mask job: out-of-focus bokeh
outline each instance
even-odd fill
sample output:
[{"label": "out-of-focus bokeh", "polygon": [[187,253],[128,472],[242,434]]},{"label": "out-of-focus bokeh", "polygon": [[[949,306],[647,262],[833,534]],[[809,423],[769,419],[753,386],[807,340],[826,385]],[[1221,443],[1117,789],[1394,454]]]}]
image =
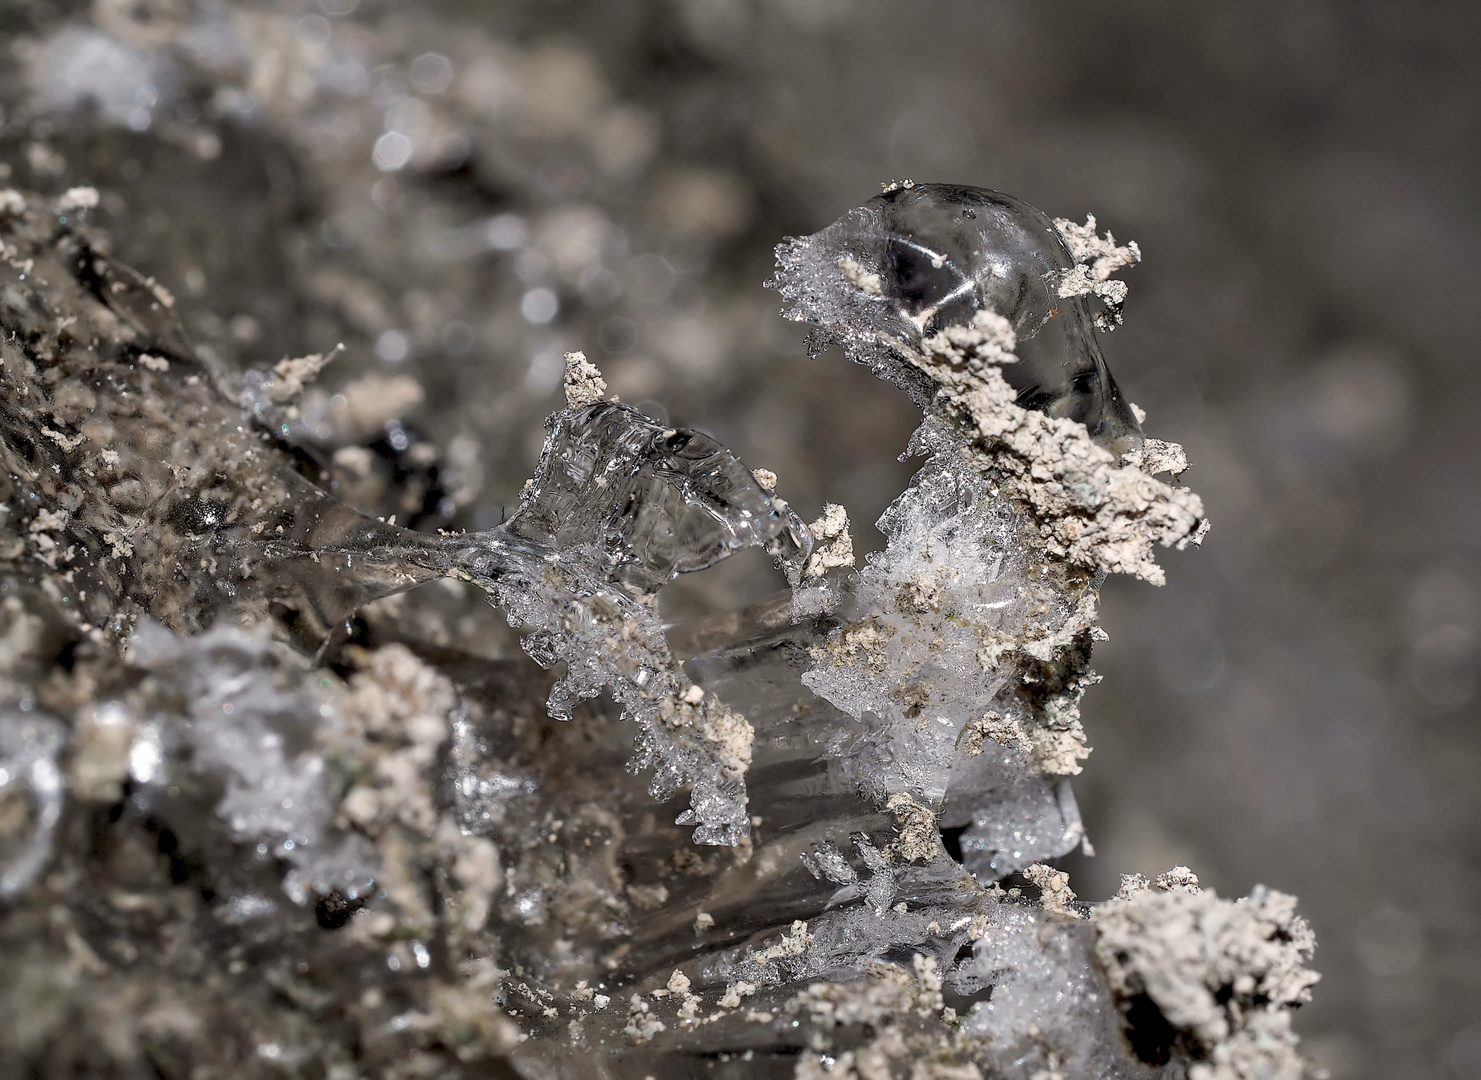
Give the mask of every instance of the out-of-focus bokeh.
[{"label": "out-of-focus bokeh", "polygon": [[[1182,861],[1224,895],[1262,883],[1297,893],[1319,936],[1323,983],[1299,1022],[1309,1051],[1339,1080],[1391,1077],[1481,1079],[1481,741],[1476,702],[1481,576],[1476,343],[1481,336],[1481,7],[1456,1],[1254,0],[1225,4],[955,0],[592,0],[582,3],[178,0],[12,1],[0,8],[3,183],[53,193],[88,182],[103,193],[91,220],[111,235],[113,253],[162,281],[196,344],[229,368],[346,345],[309,404],[326,428],[380,432],[396,453],[421,445],[441,499],[407,509],[423,527],[493,525],[529,474],[569,348],[584,348],[625,401],[714,434],[751,464],[776,470],[783,494],[810,518],[827,499],[848,506],[862,548],[880,545],[869,524],[910,475],[897,459],[915,419],[903,398],[832,354],[811,362],[762,283],[781,235],[814,231],[896,178],[993,186],[1141,244],[1124,325],[1105,342],[1109,361],[1152,435],[1185,443],[1214,527],[1202,550],[1166,556],[1169,585],[1107,584],[1101,685],[1085,701],[1094,754],[1077,786],[1097,856],[1069,861],[1081,896],[1106,897],[1122,872],[1154,873]],[[702,575],[669,598],[674,617],[741,604],[778,584],[756,560]]]}]

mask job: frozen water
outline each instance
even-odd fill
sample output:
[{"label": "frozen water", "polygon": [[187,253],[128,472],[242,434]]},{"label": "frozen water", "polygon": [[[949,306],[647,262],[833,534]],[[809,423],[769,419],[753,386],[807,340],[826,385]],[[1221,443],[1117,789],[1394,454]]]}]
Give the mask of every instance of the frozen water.
[{"label": "frozen water", "polygon": [[21,799],[28,807],[18,828],[12,815],[0,838],[0,899],[12,898],[27,886],[46,862],[63,807],[65,790],[57,759],[65,741],[65,729],[56,720],[36,712],[13,707],[0,711],[0,800]]},{"label": "frozen water", "polygon": [[[1015,786],[974,799],[971,820],[958,837],[962,864],[983,879],[998,879],[1033,864],[1044,862],[1073,850],[1084,838],[1084,831],[1070,781],[1062,778],[1057,783],[1037,776]],[[950,828],[955,815],[943,812],[943,827]]]},{"label": "frozen water", "polygon": [[[750,1025],[817,1010],[824,986],[830,1017],[867,1014],[875,991],[856,985],[882,957],[913,966],[915,975],[884,975],[932,1024],[951,1019],[940,998],[941,979],[971,1012],[962,1029],[982,1039],[976,1059],[1008,1075],[1153,1076],[1122,1039],[1118,1003],[1090,956],[1096,936],[1062,881],[1037,863],[1064,854],[1085,838],[1069,780],[1088,753],[1077,703],[1097,677],[1088,669],[1099,582],[1109,569],[1156,579],[1150,544],[1183,542],[1202,514],[1195,497],[1160,484],[1112,456],[1140,450],[1141,430],[1100,356],[1087,294],[1116,303],[1120,289],[1083,289],[1080,279],[1103,281],[1119,258],[1013,199],[971,189],[928,186],[890,191],[814,236],[782,244],[776,281],[793,317],[813,322],[849,355],[910,392],[927,415],[909,450],[927,458],[911,485],[879,519],[889,544],[855,572],[845,558],[796,577],[791,598],[671,632],[689,677],[743,715],[752,733],[748,810],[760,825],[750,871],[725,873],[707,888],[684,890],[632,931],[655,1002],[635,998],[621,1037],[659,1056],[628,1058],[636,1076],[657,1060],[671,1071],[687,1053],[719,1054],[786,1043],[785,1028],[738,1030],[723,1003],[742,1001]],[[705,1018],[698,1003],[669,1016],[660,1005],[669,958],[683,962],[685,995],[719,995],[723,1011]],[[1040,910],[988,883],[1021,870],[1062,890]],[[844,1057],[887,1052],[833,1029],[814,1038],[825,1072]],[[620,1019],[583,1019],[589,1047],[615,1035]],[[725,927],[725,936],[693,955],[690,926]],[[829,543],[845,548],[842,510],[826,519]],[[962,861],[948,857],[942,829],[955,836]],[[940,1053],[946,1028],[921,1043]]]},{"label": "frozen water", "polygon": [[989,918],[956,980],[961,987],[991,985],[991,998],[973,1007],[963,1027],[992,1041],[1003,1076],[1028,1080],[1048,1074],[1109,1080],[1156,1077],[1163,1074],[1125,1051],[1117,1006],[1093,959],[1094,931],[1086,924],[1056,920],[1030,908],[1002,905]]},{"label": "frozen water", "polygon": [[491,532],[449,539],[438,565],[483,587],[514,623],[532,629],[524,647],[543,667],[564,661],[565,671],[550,695],[551,714],[566,719],[575,703],[607,688],[641,728],[638,768],[653,768],[652,794],[663,800],[688,787],[692,808],[680,817],[702,844],[738,844],[749,832],[744,776],[751,759],[752,728],[744,718],[691,682],[670,652],[653,600],[659,587],[681,572],[702,569],[743,546],[763,546],[795,573],[810,545],[804,525],[782,504],[775,504],[737,458],[703,434],[664,427],[625,405],[600,400],[553,415],[540,464],[514,517]]},{"label": "frozen water", "polygon": [[987,189],[941,184],[897,186],[847,214],[817,235],[784,243],[778,250],[777,286],[793,309],[789,316],[811,322],[833,335],[866,347],[853,357],[911,390],[923,406],[930,391],[888,359],[897,348],[920,349],[923,339],[955,327],[971,327],[978,312],[989,311],[1007,320],[1018,341],[1017,362],[1003,368],[1021,406],[1082,422],[1094,438],[1121,451],[1140,443],[1140,425],[1120,393],[1099,349],[1089,302],[1080,296],[1063,297],[1061,285],[1078,265],[1060,230],[1045,214],[1021,200]]},{"label": "frozen water", "polygon": [[[1285,1011],[1310,985],[1289,904],[1128,897],[1091,915],[1048,861],[1084,838],[1070,783],[1089,753],[1078,704],[1090,685],[1098,586],[1110,571],[1159,580],[1153,545],[1191,543],[1203,515],[1197,497],[1140,471],[1142,435],[1098,354],[1091,297],[1110,311],[1123,295],[1108,277],[1132,252],[993,192],[911,185],[890,191],[816,235],[782,244],[776,285],[797,317],[914,397],[926,416],[907,449],[923,466],[879,521],[888,546],[855,568],[844,508],[829,506],[812,534],[775,493],[720,444],[607,399],[601,374],[578,354],[567,356],[566,405],[551,417],[539,464],[510,520],[486,532],[428,535],[352,511],[286,462],[318,437],[293,400],[324,355],[249,374],[225,403],[174,332],[159,292],[33,215],[27,250],[50,279],[88,287],[75,339],[47,338],[53,309],[14,291],[33,338],[0,341],[6,372],[25,391],[3,411],[5,452],[35,563],[58,571],[116,636],[135,621],[120,704],[74,740],[78,775],[90,768],[200,857],[222,899],[212,917],[234,932],[290,925],[298,903],[332,901],[320,924],[334,930],[368,901],[346,949],[375,948],[369,1010],[384,980],[455,968],[468,984],[438,983],[441,1002],[386,1022],[476,1030],[536,1077],[682,1075],[739,1054],[771,1055],[772,1070],[904,1076],[921,1060],[970,1075],[1143,1077],[1159,1066],[1122,1033],[1142,997],[1171,1035],[1153,1048],[1171,1062],[1196,1050],[1230,1077],[1270,1046],[1290,1050]],[[519,714],[536,677],[441,646],[436,666],[401,643],[339,649],[345,678],[267,636],[270,628],[317,648],[359,607],[441,576],[475,585],[523,631],[526,652],[552,673],[548,717]],[[0,870],[11,891],[34,881],[60,814],[62,727],[4,713],[0,760],[29,827]],[[770,552],[792,589],[777,599],[694,626],[663,627],[656,596],[677,574],[702,569],[747,546]],[[1280,994],[1238,999],[1244,1027],[1208,1010],[1247,977]],[[103,358],[64,351],[122,325],[131,349]],[[86,395],[31,357],[45,349],[91,374]],[[1166,927],[1233,928],[1195,956]],[[607,695],[634,725],[593,725]],[[120,762],[103,727],[130,733]]]},{"label": "frozen water", "polygon": [[601,401],[556,417],[535,477],[526,491],[519,510],[503,531],[560,550],[589,552],[602,566],[606,575],[635,595],[652,594],[679,573],[703,569],[743,546],[762,546],[796,560],[805,534],[797,519],[774,504],[747,468],[726,449],[702,433],[663,427],[632,408],[613,402]]},{"label": "frozen water", "polygon": [[317,746],[323,741],[314,728],[331,722],[331,705],[308,689],[317,679],[282,665],[283,656],[262,638],[225,625],[194,638],[182,638],[156,624],[144,623],[132,641],[132,662],[152,674],[152,713],[134,741],[129,758],[143,804],[185,832],[198,824],[189,820],[207,804],[232,842],[248,849],[255,846],[292,866],[282,885],[297,904],[334,892],[352,898],[367,894],[376,876],[375,858],[362,840],[333,828],[335,780]]}]

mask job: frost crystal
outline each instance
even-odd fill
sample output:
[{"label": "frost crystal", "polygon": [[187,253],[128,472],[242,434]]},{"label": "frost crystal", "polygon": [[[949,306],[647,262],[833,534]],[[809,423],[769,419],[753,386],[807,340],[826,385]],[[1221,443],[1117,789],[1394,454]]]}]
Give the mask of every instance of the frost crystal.
[{"label": "frost crystal", "polygon": [[[365,841],[334,829],[334,784],[324,757],[307,749],[316,742],[314,727],[327,723],[334,714],[324,697],[308,690],[313,678],[261,637],[224,625],[196,638],[180,638],[156,624],[144,624],[132,640],[132,661],[150,674],[135,699],[138,733],[130,751],[133,779],[161,816],[178,820],[181,830],[201,827],[196,815],[202,794],[233,843],[260,848],[292,866],[282,888],[297,904],[333,892],[352,899],[368,893],[378,871]],[[179,783],[183,772],[209,784],[210,795]]]}]

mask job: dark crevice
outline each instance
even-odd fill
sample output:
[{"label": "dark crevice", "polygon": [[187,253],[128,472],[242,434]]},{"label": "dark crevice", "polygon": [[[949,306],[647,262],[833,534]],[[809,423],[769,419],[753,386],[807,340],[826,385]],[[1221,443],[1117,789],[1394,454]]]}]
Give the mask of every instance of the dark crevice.
[{"label": "dark crevice", "polygon": [[1177,1040],[1177,1031],[1166,1018],[1151,997],[1144,992],[1135,995],[1126,1003],[1123,1016],[1123,1029],[1128,1043],[1138,1059],[1147,1064],[1157,1066],[1166,1065],[1171,1059],[1172,1050]]},{"label": "dark crevice", "polygon": [[959,827],[945,828],[940,829],[942,845],[949,856],[959,864],[963,862],[963,852],[960,839],[971,825],[964,825]]}]

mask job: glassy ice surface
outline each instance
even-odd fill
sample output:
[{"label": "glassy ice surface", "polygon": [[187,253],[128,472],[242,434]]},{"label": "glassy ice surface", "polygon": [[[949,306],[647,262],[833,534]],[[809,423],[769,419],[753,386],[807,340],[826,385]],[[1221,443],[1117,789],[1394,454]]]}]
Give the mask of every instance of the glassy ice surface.
[{"label": "glassy ice surface", "polygon": [[[952,326],[969,327],[977,313],[986,309],[1007,319],[1018,338],[1017,361],[1003,369],[1024,407],[1074,419],[1087,427],[1092,437],[1120,450],[1139,442],[1140,425],[1121,395],[1097,344],[1089,301],[1082,297],[1062,297],[1060,285],[1077,265],[1059,229],[1044,213],[1014,197],[980,188],[939,183],[897,187],[872,199],[816,235],[780,246],[777,287],[798,309],[794,315],[843,338],[870,337],[875,347],[860,359],[879,369],[895,345],[917,349],[922,339]],[[917,379],[902,380],[900,369],[886,365],[881,374],[905,383],[919,399],[924,390]]]},{"label": "glassy ice surface", "polygon": [[779,513],[746,467],[716,441],[698,432],[662,427],[627,406],[600,401],[554,423],[534,481],[508,529],[509,533],[565,550],[589,550],[605,564],[605,573],[639,596],[655,592],[678,574],[707,568],[741,547],[798,544],[801,525]]},{"label": "glassy ice surface", "polygon": [[692,807],[682,817],[700,844],[736,844],[748,833],[744,776],[751,757],[752,729],[744,718],[688,681],[669,651],[654,601],[658,588],[681,572],[702,569],[743,546],[763,546],[791,567],[807,554],[806,530],[791,512],[777,507],[733,455],[703,434],[663,427],[627,406],[602,401],[554,415],[540,464],[515,515],[495,531],[448,539],[432,565],[468,578],[508,612],[511,622],[533,629],[525,648],[545,668],[562,661],[566,669],[549,696],[552,716],[568,718],[575,703],[607,689],[640,726],[638,767],[653,770],[651,790],[661,800],[688,788]]},{"label": "glassy ice surface", "polygon": [[[781,244],[775,284],[795,317],[913,396],[926,416],[907,450],[924,462],[878,523],[889,543],[858,568],[842,557],[811,563],[818,538],[723,445],[603,398],[601,376],[576,353],[567,358],[567,405],[549,418],[542,457],[513,517],[487,532],[427,535],[351,511],[289,463],[305,432],[291,416],[293,366],[252,373],[225,402],[142,279],[87,251],[43,215],[14,213],[11,239],[53,280],[77,289],[45,307],[22,287],[5,294],[8,321],[31,335],[0,342],[6,377],[22,389],[5,404],[1,446],[37,565],[60,570],[98,645],[126,638],[115,700],[67,728],[18,706],[0,713],[0,794],[28,826],[0,854],[0,898],[35,886],[56,839],[65,786],[121,799],[200,857],[217,902],[210,923],[261,943],[294,931],[296,913],[312,903],[320,928],[341,929],[364,907],[332,964],[382,1031],[429,1030],[462,1061],[498,1050],[526,1077],[814,1076],[907,1077],[926,1061],[943,1077],[1150,1077],[1213,1061],[1200,1080],[1294,1075],[1287,1009],[1307,992],[1310,939],[1288,898],[1265,892],[1241,908],[1201,892],[1187,872],[1129,885],[1091,921],[1050,861],[1085,840],[1070,781],[1089,753],[1078,704],[1090,685],[1098,586],[1111,568],[1148,576],[1153,543],[1186,543],[1202,514],[1195,497],[1119,462],[1142,438],[1097,349],[1092,312],[1070,276],[1083,271],[1057,225],[1019,201],[976,189],[931,185],[893,189],[812,236]],[[524,632],[524,649],[552,675],[478,658],[454,639],[423,656],[399,643],[341,648],[339,671],[315,666],[357,608],[442,576],[477,587]],[[753,545],[771,553],[791,590],[752,608],[681,627],[662,626],[656,596],[667,582]],[[68,304],[87,322],[60,338],[51,309]],[[102,357],[78,343],[114,333],[127,344]],[[1133,1016],[1161,1018],[1152,1042],[1130,1038]]]}]

